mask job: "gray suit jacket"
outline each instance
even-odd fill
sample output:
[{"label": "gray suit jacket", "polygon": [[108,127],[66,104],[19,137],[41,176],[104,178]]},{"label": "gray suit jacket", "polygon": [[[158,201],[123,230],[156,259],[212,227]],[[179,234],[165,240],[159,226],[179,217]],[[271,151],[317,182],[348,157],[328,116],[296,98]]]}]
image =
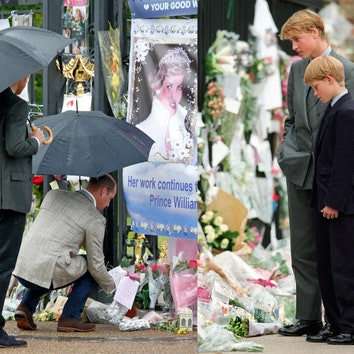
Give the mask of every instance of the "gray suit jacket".
[{"label": "gray suit jacket", "polygon": [[[293,64],[289,73],[287,100],[289,115],[285,122],[283,141],[280,145],[277,152],[278,163],[287,179],[294,184],[305,189],[311,189],[314,176],[314,158],[313,153],[314,145],[319,125],[327,105],[323,103],[313,95],[313,91],[311,89],[306,100],[306,87],[303,82],[304,73],[310,59],[303,59]],[[354,64],[348,60],[340,56],[332,50],[330,54],[341,61],[343,63],[345,72],[345,84],[349,91],[354,95]]]},{"label": "gray suit jacket", "polygon": [[[42,203],[40,211],[29,231],[23,239],[16,265],[13,274],[47,289],[52,285],[56,288],[71,284],[88,270],[100,287],[108,293],[114,292],[115,288],[114,281],[107,271],[102,247],[104,238],[106,219],[96,208],[92,196],[85,191],[72,192],[64,190],[52,190],[47,193]],[[87,259],[77,254],[83,245],[87,254]]]},{"label": "gray suit jacket", "polygon": [[38,142],[33,138],[29,138],[27,124],[28,106],[26,102],[15,94],[9,88],[0,93],[0,190],[0,209],[7,209],[19,212],[26,213],[30,210],[32,198],[32,155],[36,154],[38,150]]}]

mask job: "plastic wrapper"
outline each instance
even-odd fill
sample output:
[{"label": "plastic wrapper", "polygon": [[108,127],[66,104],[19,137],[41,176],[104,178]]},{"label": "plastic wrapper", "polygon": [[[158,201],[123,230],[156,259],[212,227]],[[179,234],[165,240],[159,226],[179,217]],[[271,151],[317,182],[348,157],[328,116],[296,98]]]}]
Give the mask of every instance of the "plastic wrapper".
[{"label": "plastic wrapper", "polygon": [[323,7],[319,12],[319,14],[322,18],[325,24],[325,28],[329,38],[332,43],[337,46],[344,45],[346,40],[351,34],[353,26],[343,15],[340,10],[340,6],[334,2],[331,3]]},{"label": "plastic wrapper", "polygon": [[128,309],[128,308],[119,304],[115,301],[114,301],[107,307],[106,311],[107,317],[109,320],[109,322],[115,325],[119,325],[123,317],[126,313]]},{"label": "plastic wrapper", "polygon": [[236,283],[241,285],[239,286],[244,286],[248,285],[247,279],[258,279],[260,275],[255,269],[248,264],[241,258],[232,252],[226,251],[214,256],[214,261],[223,268],[224,272],[230,275]]},{"label": "plastic wrapper", "polygon": [[177,273],[170,273],[170,283],[173,300],[175,308],[177,314],[182,308],[189,307],[194,304],[197,300],[197,276],[194,270],[190,268]]},{"label": "plastic wrapper", "polygon": [[134,318],[135,319],[131,319],[127,317],[123,317],[119,323],[119,329],[122,331],[133,331],[145,329],[149,329],[150,328],[150,324],[147,320]]},{"label": "plastic wrapper", "polygon": [[151,268],[149,268],[148,271],[149,297],[150,299],[149,307],[150,309],[154,309],[158,299],[162,291],[164,284],[164,277],[162,273],[158,273],[157,277],[154,277],[153,272]]},{"label": "plastic wrapper", "polygon": [[110,323],[109,317],[107,314],[108,305],[95,301],[94,301],[87,307],[86,312],[86,314],[88,318],[91,323],[108,324]]},{"label": "plastic wrapper", "polygon": [[126,112],[123,112],[123,103],[121,97],[121,91],[123,80],[120,47],[120,33],[119,28],[114,29],[110,26],[109,31],[99,31],[98,34],[99,41],[102,60],[102,67],[105,83],[107,96],[113,113],[116,118],[124,116]]},{"label": "plastic wrapper", "polygon": [[199,331],[198,332],[200,345],[199,346],[199,352],[227,352],[236,351],[255,352],[259,352],[263,351],[264,347],[258,343],[250,342],[244,342],[236,339],[233,334],[222,326],[217,324],[213,324]]},{"label": "plastic wrapper", "polygon": [[276,334],[281,327],[283,325],[279,322],[273,323],[260,323],[256,321],[249,321],[248,328],[249,332],[247,337],[259,336],[261,335]]},{"label": "plastic wrapper", "polygon": [[165,318],[163,316],[154,311],[150,311],[144,315],[142,319],[147,321],[150,322],[161,321]]}]

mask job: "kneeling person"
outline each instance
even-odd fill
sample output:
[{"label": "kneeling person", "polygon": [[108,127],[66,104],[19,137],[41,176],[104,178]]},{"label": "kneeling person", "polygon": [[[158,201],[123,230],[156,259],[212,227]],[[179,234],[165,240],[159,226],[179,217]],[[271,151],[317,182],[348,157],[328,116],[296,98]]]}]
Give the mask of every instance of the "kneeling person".
[{"label": "kneeling person", "polygon": [[[58,323],[57,330],[66,332],[71,331],[86,332],[95,330],[95,325],[81,322],[81,314],[89,294],[96,284],[108,293],[115,292],[115,283],[106,269],[103,248],[106,220],[100,211],[109,206],[117,191],[116,183],[112,176],[108,174],[98,178],[90,178],[87,189],[74,192],[63,190],[52,190],[47,193],[42,203],[40,211],[28,233],[24,238],[21,246],[15,269],[13,273],[22,285],[26,287],[23,298],[15,313],[15,319],[19,328],[29,330],[37,329],[33,319],[33,315],[41,297],[50,291],[73,284],[73,288],[69,295]],[[85,256],[77,254],[83,246],[87,252]]]}]

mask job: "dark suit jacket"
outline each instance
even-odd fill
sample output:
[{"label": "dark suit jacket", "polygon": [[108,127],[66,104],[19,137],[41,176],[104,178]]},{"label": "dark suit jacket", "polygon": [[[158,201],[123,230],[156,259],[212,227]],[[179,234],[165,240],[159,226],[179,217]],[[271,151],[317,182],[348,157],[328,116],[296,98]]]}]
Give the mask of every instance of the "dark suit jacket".
[{"label": "dark suit jacket", "polygon": [[[313,91],[310,91],[306,100],[306,87],[303,81],[304,73],[310,59],[303,59],[292,64],[289,77],[288,84],[287,100],[289,115],[285,122],[283,141],[280,145],[277,152],[278,162],[286,178],[292,183],[305,189],[312,189],[314,173],[313,150],[315,141],[319,125],[327,105],[323,103],[313,95]],[[332,50],[330,55],[340,60],[343,64],[345,72],[345,85],[349,92],[354,93],[354,63],[340,56]]]},{"label": "dark suit jacket", "polygon": [[36,154],[38,150],[38,144],[37,140],[33,138],[29,138],[27,124],[28,106],[26,102],[15,94],[9,88],[0,93],[0,209],[6,209],[26,213],[30,210],[32,198],[32,155]]},{"label": "dark suit jacket", "polygon": [[339,99],[324,117],[321,123],[315,145],[315,171],[314,192],[316,193],[317,205],[319,211],[326,205],[339,211],[344,214],[354,214],[354,197],[353,193],[354,189],[354,102],[349,93]]}]

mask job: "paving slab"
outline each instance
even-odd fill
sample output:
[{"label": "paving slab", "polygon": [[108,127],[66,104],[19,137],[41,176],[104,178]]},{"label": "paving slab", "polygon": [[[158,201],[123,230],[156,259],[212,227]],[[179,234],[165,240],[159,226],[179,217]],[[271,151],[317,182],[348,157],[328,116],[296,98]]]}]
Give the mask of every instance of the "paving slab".
[{"label": "paving slab", "polygon": [[65,353],[82,354],[90,353],[93,354],[124,354],[130,353],[177,354],[182,354],[197,353],[197,333],[196,329],[186,334],[178,334],[152,329],[124,332],[120,331],[117,326],[109,324],[96,324],[96,331],[83,333],[73,332],[65,333],[61,332],[57,332],[57,323],[53,321],[49,321],[37,322],[38,329],[34,331],[25,331],[18,329],[14,320],[11,320],[6,323],[5,329],[8,334],[15,335],[17,338],[26,340],[28,344],[27,348],[0,349],[0,353],[9,353],[61,354]]}]

